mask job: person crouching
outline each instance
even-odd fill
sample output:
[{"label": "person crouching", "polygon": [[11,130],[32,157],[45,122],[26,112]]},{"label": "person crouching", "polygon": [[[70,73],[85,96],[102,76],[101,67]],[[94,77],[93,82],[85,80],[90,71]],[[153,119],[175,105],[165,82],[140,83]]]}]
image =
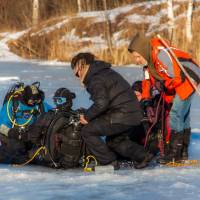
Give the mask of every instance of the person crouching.
[{"label": "person crouching", "polygon": [[[142,119],[142,112],[136,97],[132,92],[131,87],[127,81],[119,74],[112,69],[110,64],[100,60],[96,60],[94,55],[90,53],[80,53],[74,57],[71,62],[71,66],[75,76],[78,77],[82,85],[84,85],[86,89],[91,96],[93,103],[85,112],[84,114],[80,116],[80,123],[84,125],[80,133],[89,150],[96,158],[101,165],[105,165],[112,164],[116,170],[118,168],[117,161],[117,153],[119,155],[137,162],[138,164],[135,168],[142,168],[147,166],[152,157],[145,151],[143,147],[131,141],[128,136],[132,130],[132,128],[140,123]],[[106,136],[106,143],[102,140],[101,136]]]}]

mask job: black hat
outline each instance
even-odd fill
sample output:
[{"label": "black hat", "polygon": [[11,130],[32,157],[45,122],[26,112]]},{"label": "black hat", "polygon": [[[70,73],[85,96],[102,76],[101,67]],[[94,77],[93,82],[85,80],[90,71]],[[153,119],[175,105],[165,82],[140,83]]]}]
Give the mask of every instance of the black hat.
[{"label": "black hat", "polygon": [[72,98],[73,100],[76,96],[75,93],[72,92],[66,88],[59,88],[55,93],[53,99],[56,106],[58,110],[63,111],[67,111],[71,110],[73,103]]},{"label": "black hat", "polygon": [[75,93],[71,92],[69,89],[65,88],[61,88],[57,89],[57,90],[54,95],[54,97],[64,97],[68,99],[74,99],[76,97]]},{"label": "black hat", "polygon": [[28,105],[29,100],[33,100],[36,104],[39,103],[44,100],[44,92],[40,90],[37,86],[38,85],[33,84],[31,85],[27,85],[24,89],[23,94],[23,98],[26,104],[27,103]]},{"label": "black hat", "polygon": [[142,81],[135,81],[132,86],[132,88],[134,91],[138,91],[138,92],[142,93]]}]

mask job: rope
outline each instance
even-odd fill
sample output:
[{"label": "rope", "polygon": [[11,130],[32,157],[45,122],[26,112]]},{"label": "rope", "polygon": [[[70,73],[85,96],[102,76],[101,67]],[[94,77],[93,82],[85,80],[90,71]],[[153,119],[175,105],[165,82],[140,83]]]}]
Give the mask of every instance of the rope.
[{"label": "rope", "polygon": [[42,147],[38,148],[30,159],[24,163],[20,164],[13,164],[14,167],[22,167],[28,164],[32,161],[33,161],[36,156],[43,150],[45,151],[45,155],[48,151],[47,148],[44,146],[40,146]]},{"label": "rope", "polygon": [[90,172],[94,171],[94,168],[92,167],[88,167],[89,164],[91,160],[94,160],[95,162],[95,166],[94,167],[98,165],[98,163],[95,157],[91,155],[89,155],[89,157],[88,155],[84,161],[85,163],[84,172]]},{"label": "rope", "polygon": [[[24,90],[22,89],[18,90],[14,93],[14,94],[9,97],[6,109],[8,117],[10,121],[11,122],[13,127],[15,126],[22,127],[26,126],[28,123],[29,125],[29,123],[32,119],[33,117],[33,113],[25,123],[21,124],[16,123],[16,120],[13,120],[10,114],[9,108],[10,104],[11,101],[14,96],[14,95],[18,93],[18,94],[22,94],[20,93]],[[31,113],[34,111],[32,108]],[[18,107],[17,110],[15,111],[18,111]]]},{"label": "rope", "polygon": [[190,167],[188,166],[200,167],[200,161],[198,160],[184,160],[186,161],[178,162],[170,162],[166,164],[165,165],[165,166],[170,167]]}]

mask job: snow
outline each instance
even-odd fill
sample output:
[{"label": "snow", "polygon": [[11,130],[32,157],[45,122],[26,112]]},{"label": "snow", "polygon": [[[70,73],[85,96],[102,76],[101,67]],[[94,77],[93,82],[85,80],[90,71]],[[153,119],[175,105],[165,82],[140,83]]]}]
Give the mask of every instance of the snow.
[{"label": "snow", "polygon": [[[102,22],[106,21],[105,20],[105,15],[104,11],[92,11],[90,12],[81,12],[76,15],[77,16],[69,17],[63,17],[60,22],[57,23],[49,26],[47,26],[36,32],[31,34],[31,36],[35,36],[38,35],[40,36],[44,34],[47,34],[57,29],[59,29],[61,28],[68,23],[70,19],[79,18],[93,18],[93,23]],[[132,9],[133,9],[134,6],[132,5],[128,5],[123,7],[110,10],[107,11],[107,13],[109,13],[110,20],[113,21],[115,20],[116,16],[120,14],[121,13],[125,13]],[[72,28],[71,35],[72,39],[76,38],[76,36],[73,36],[72,38],[72,31],[74,31]]]},{"label": "snow", "polygon": [[[167,9],[161,9],[160,11],[155,14],[157,15],[145,15],[133,14],[126,17],[130,23],[141,24],[146,23],[144,24],[149,24],[149,27],[147,31],[148,35],[152,34],[154,32],[159,30],[160,31],[168,28],[168,24],[160,24],[160,22],[161,18],[165,16],[167,17]],[[179,9],[179,5],[174,5],[173,8],[174,12]],[[148,7],[145,8],[151,9],[149,7],[148,3],[146,3],[148,6]],[[177,17],[175,17],[175,20],[179,18]]]},{"label": "snow", "polygon": [[[29,30],[28,28],[28,30],[17,32],[6,32],[0,33],[0,37],[3,37],[3,39],[0,39],[0,62],[31,62],[40,65],[56,65],[56,66],[60,65],[64,65],[68,64],[69,66],[69,63],[63,62],[61,62],[57,60],[45,61],[47,60],[39,60],[35,59],[31,60],[24,59],[18,56],[10,51],[8,46],[7,43],[10,40],[18,39],[20,37],[24,34],[28,32]],[[17,79],[17,77],[0,77],[0,81],[1,81],[8,78],[9,79]]]},{"label": "snow", "polygon": [[[41,200],[61,199],[86,200],[100,199],[113,200],[165,200],[176,199],[187,200],[191,200],[200,198],[200,194],[199,190],[200,184],[199,180],[200,176],[200,168],[191,168],[193,167],[184,168],[150,167],[143,170],[136,170],[132,169],[117,171],[113,173],[104,173],[100,174],[90,173],[85,173],[80,170],[55,170],[38,166],[27,166],[19,168],[0,164],[0,172],[1,176],[0,181],[1,194],[0,199],[15,200],[32,200],[36,199]],[[10,84],[14,82],[13,77],[26,83],[37,81],[41,81],[41,88],[45,91],[47,100],[52,104],[52,96],[56,89],[60,87],[66,87],[75,92],[77,97],[74,103],[74,108],[83,107],[88,107],[91,103],[88,94],[80,85],[77,79],[75,79],[69,66],[57,65],[41,65],[35,62],[4,62],[0,61],[0,67],[1,73],[0,78],[1,82],[0,93],[0,97],[4,96]],[[193,133],[190,150],[190,159],[200,159],[200,125],[199,121],[200,115],[200,110],[199,97],[195,96],[192,103],[191,114]],[[120,73],[131,83],[136,80],[141,79],[142,69],[130,67],[122,68],[114,68]],[[1,97],[0,105],[4,99]]]},{"label": "snow", "polygon": [[15,81],[19,81],[19,77],[14,76],[12,77],[0,77],[0,82],[10,81],[11,80]]},{"label": "snow", "polygon": [[105,15],[108,15],[109,20],[113,23],[114,22],[115,22],[116,17],[120,15],[121,14],[125,14],[134,9],[135,8],[137,8],[143,6],[146,8],[144,9],[151,9],[151,7],[155,5],[159,5],[164,2],[166,1],[164,0],[160,0],[162,1],[156,1],[144,2],[131,4],[117,8],[105,11],[100,11],[82,12],[78,13],[77,17],[88,18],[93,18],[93,23],[97,23],[104,22],[105,20]]},{"label": "snow", "polygon": [[49,61],[45,60],[29,60],[29,62],[35,63],[39,65],[43,65],[56,66],[63,66],[70,65],[70,63],[68,62],[63,62],[56,60],[47,60]]},{"label": "snow", "polygon": [[81,38],[75,35],[75,31],[77,30],[73,29],[71,31],[63,36],[62,37],[60,40],[61,44],[64,41],[70,41],[75,43],[82,42],[91,42],[94,47],[94,48],[103,49],[107,48],[106,41],[106,40],[102,38],[102,34],[98,35],[100,36],[92,37],[83,37]]},{"label": "snow", "polygon": [[112,42],[113,46],[117,47],[126,46],[127,44],[127,47],[130,42],[129,40],[120,38],[123,33],[127,31],[128,30],[121,30],[119,31],[114,33],[112,37]]},{"label": "snow", "polygon": [[[121,7],[110,10],[104,11],[96,11],[86,12],[82,12],[78,13],[77,17],[88,18],[93,18],[93,23],[97,23],[104,22],[105,20],[105,15],[108,15],[110,21],[114,22],[116,17],[120,14],[126,13],[133,9],[135,7],[135,3],[134,5],[129,4],[131,5],[128,5]],[[138,6],[137,4],[136,6]]]},{"label": "snow", "polygon": [[0,40],[0,61],[6,61],[4,60],[11,61],[15,61],[15,62],[19,61],[23,61],[23,59],[9,51],[9,47],[8,49],[7,43],[9,40],[13,40],[18,38],[20,37],[28,31],[26,29],[26,31],[10,33],[9,32],[1,33],[0,34],[1,38],[2,37],[4,38]]},{"label": "snow", "polygon": [[50,26],[48,26],[44,28],[43,28],[39,31],[35,33],[32,33],[31,36],[39,35],[40,36],[44,34],[47,34],[57,29],[59,29],[63,27],[69,20],[69,18],[64,18],[66,19],[62,19],[62,21]]}]

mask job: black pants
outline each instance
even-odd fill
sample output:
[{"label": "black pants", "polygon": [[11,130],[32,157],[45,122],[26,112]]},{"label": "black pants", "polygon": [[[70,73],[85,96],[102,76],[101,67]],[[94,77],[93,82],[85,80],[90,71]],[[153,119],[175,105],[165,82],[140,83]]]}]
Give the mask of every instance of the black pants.
[{"label": "black pants", "polygon": [[15,139],[9,139],[11,138],[4,140],[4,142],[1,142],[0,151],[0,161],[1,163],[10,164],[20,164],[26,162],[28,158],[28,151],[27,153],[26,148],[24,144],[24,143]]},{"label": "black pants", "polygon": [[[137,160],[139,161],[143,159],[146,154],[146,153],[143,147],[131,141],[128,136],[129,132],[132,130],[132,126],[120,124],[112,124],[103,118],[99,118],[90,122],[82,128],[81,133],[81,135],[87,146],[89,150],[97,159],[100,163],[101,164],[107,164],[117,159],[117,154],[121,155],[121,156],[130,158],[132,160]],[[107,145],[102,139],[100,136],[107,136]],[[138,153],[139,154],[141,155],[137,157]]]}]

